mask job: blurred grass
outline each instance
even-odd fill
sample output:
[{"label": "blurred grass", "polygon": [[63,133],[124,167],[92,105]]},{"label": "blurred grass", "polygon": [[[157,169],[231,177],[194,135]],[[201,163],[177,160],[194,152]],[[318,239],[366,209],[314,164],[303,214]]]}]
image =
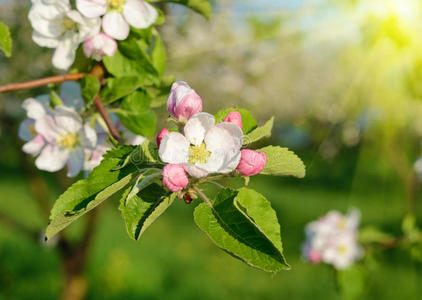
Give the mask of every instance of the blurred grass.
[{"label": "blurred grass", "polygon": [[[399,227],[404,205],[396,199],[399,195],[389,183],[377,190],[354,192],[360,184],[367,185],[365,181],[354,183],[351,189],[315,184],[310,181],[262,177],[255,177],[250,184],[271,200],[280,220],[286,256],[293,269],[273,276],[249,267],[215,247],[193,222],[192,215],[195,204],[189,206],[178,200],[144,235],[139,242],[129,240],[115,203],[108,203],[103,207],[87,271],[89,282],[88,299],[280,299],[284,298],[299,299],[338,299],[332,271],[324,266],[313,266],[306,263],[300,257],[300,246],[303,239],[303,228],[306,223],[331,209],[346,210],[351,207],[361,208],[363,225],[371,223],[386,227]],[[34,299],[34,294],[39,299],[56,299],[60,293],[61,285],[57,253],[54,248],[45,246],[28,242],[25,237],[1,227],[0,232],[0,299]],[[418,299],[421,291],[421,277],[416,268],[400,250],[388,250],[388,256],[383,253],[379,254],[386,262],[371,266],[365,299]],[[38,229],[43,226],[28,192],[24,179],[16,173],[0,179],[0,208],[7,211],[26,224]]]}]

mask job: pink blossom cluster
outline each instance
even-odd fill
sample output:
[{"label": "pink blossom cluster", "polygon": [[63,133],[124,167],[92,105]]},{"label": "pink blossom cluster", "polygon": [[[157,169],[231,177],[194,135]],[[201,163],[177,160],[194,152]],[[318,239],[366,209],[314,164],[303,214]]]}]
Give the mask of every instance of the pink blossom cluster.
[{"label": "pink blossom cluster", "polygon": [[346,269],[362,256],[362,250],[358,243],[357,239],[359,220],[359,211],[353,210],[347,215],[343,215],[337,211],[330,211],[324,216],[307,224],[305,232],[306,234],[306,239],[302,250],[304,258],[310,262],[316,264],[321,262],[332,265],[337,269]]},{"label": "pink blossom cluster", "polygon": [[205,177],[215,173],[226,174],[236,171],[243,176],[251,176],[261,173],[267,161],[265,153],[247,149],[241,149],[243,145],[242,118],[238,111],[230,111],[222,123],[216,124],[213,116],[207,113],[202,112],[202,98],[185,82],[179,81],[174,83],[168,98],[167,109],[171,117],[184,124],[183,133],[171,132],[166,128],[162,129],[157,138],[160,157],[163,161],[169,163],[162,169],[163,185],[173,192],[181,191],[189,185],[189,175],[195,178]]}]

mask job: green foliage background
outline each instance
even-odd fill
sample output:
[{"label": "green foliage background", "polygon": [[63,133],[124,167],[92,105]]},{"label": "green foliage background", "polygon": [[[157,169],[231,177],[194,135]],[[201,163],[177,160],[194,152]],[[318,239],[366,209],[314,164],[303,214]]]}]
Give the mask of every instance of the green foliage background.
[{"label": "green foliage background", "polygon": [[[215,113],[218,109],[236,105],[251,110],[261,124],[275,115],[275,134],[270,142],[274,145],[287,146],[299,154],[307,166],[307,177],[301,180],[259,176],[251,180],[251,185],[270,201],[280,220],[284,252],[292,269],[274,277],[249,267],[216,248],[194,223],[192,216],[195,204],[189,206],[178,200],[142,236],[138,243],[128,237],[116,201],[107,202],[102,209],[98,227],[87,266],[89,299],[341,299],[332,270],[323,265],[313,266],[305,263],[300,256],[304,225],[331,209],[346,210],[354,206],[362,211],[362,226],[371,225],[400,236],[402,217],[409,212],[415,215],[417,224],[421,223],[421,212],[419,185],[413,170],[413,162],[419,157],[421,130],[422,31],[418,22],[409,27],[410,17],[394,12],[385,15],[373,13],[363,16],[356,16],[358,1],[334,2],[329,0],[297,10],[277,4],[261,10],[248,9],[234,1],[217,1],[216,12],[210,22],[177,6],[169,6],[168,24],[160,29],[168,52],[169,73],[189,82],[203,98],[205,110]],[[9,215],[39,233],[39,243],[33,243],[16,230],[0,224],[0,299],[33,299],[35,294],[43,299],[57,299],[62,287],[58,253],[54,248],[42,244],[41,231],[46,227],[41,213],[30,193],[24,166],[33,163],[21,154],[16,135],[16,125],[24,118],[20,106],[22,99],[44,91],[39,90],[0,95],[0,140],[2,147],[0,159],[0,216]],[[397,248],[380,251],[372,251],[365,261],[364,294],[357,296],[363,299],[418,299],[422,291],[422,265],[412,258],[406,249]],[[30,27],[26,17],[28,4],[0,2],[0,19],[10,26],[14,40],[12,60],[0,57],[0,84],[56,74],[50,65],[51,51],[37,47],[30,39]],[[51,204],[62,191],[63,177],[41,172],[48,185]],[[357,270],[341,276],[340,287],[347,281],[351,290],[362,283]],[[82,217],[70,230],[70,236],[76,239],[85,221]],[[159,120],[165,119],[167,113],[157,109]],[[420,8],[413,13],[422,17]],[[349,29],[360,36],[347,34]]]}]

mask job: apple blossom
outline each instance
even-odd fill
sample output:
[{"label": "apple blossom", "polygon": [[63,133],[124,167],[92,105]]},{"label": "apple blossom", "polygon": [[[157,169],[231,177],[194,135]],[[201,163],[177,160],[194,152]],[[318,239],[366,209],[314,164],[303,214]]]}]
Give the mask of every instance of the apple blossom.
[{"label": "apple blossom", "polygon": [[184,127],[184,135],[178,132],[171,132],[163,136],[159,149],[159,155],[162,161],[173,164],[181,164],[190,175],[196,177],[204,177],[212,173],[219,173],[226,174],[232,172],[239,163],[241,155],[240,150],[242,146],[243,138],[243,134],[240,128],[236,124],[224,122],[215,125],[215,118],[210,114],[203,112],[191,117]]},{"label": "apple blossom", "polygon": [[164,136],[169,133],[169,130],[167,128],[163,128],[157,136],[156,141],[158,147],[160,147],[161,141]]},{"label": "apple blossom", "polygon": [[175,118],[179,120],[188,120],[194,115],[202,111],[202,100],[198,94],[185,82],[181,81],[176,81],[178,82],[173,83],[167,102],[167,109],[170,115]]},{"label": "apple blossom", "polygon": [[39,154],[45,143],[44,137],[36,132],[35,127],[35,121],[50,112],[49,101],[48,96],[42,96],[35,98],[28,98],[23,102],[22,106],[27,112],[28,119],[26,119],[20,124],[18,133],[19,137],[27,143],[23,145],[22,150],[26,153],[35,156]]},{"label": "apple blossom", "polygon": [[237,125],[241,128],[242,128],[242,121],[241,114],[237,111],[231,111],[226,117],[224,120],[224,122],[229,122],[233,123]]},{"label": "apple blossom", "polygon": [[345,216],[336,211],[332,211],[317,220],[310,223],[306,226],[306,241],[303,247],[303,256],[312,263],[317,263],[321,261],[328,264],[332,264],[335,268],[340,269],[348,267],[355,261],[360,258],[362,254],[362,250],[357,241],[357,234],[359,219],[359,213],[354,210]]},{"label": "apple blossom", "polygon": [[94,60],[101,61],[102,57],[106,55],[109,56],[113,56],[117,49],[117,44],[115,40],[106,34],[103,33],[99,33],[89,38],[85,41],[83,45],[83,49],[85,56],[89,58],[93,58]]},{"label": "apple blossom", "polygon": [[81,117],[76,112],[73,108],[62,106],[57,106],[51,114],[47,114],[35,121],[35,130],[45,139],[45,145],[35,162],[36,165],[39,169],[54,172],[60,170],[67,163],[68,170],[67,174],[70,178],[76,176],[83,168],[85,160],[85,149],[93,149],[97,141],[97,136],[95,130],[87,125],[83,125]]},{"label": "apple blossom", "polygon": [[65,0],[57,1],[53,1],[33,0],[29,13],[29,19],[34,30],[32,36],[34,42],[41,46],[51,48],[56,48],[53,58],[53,65],[59,69],[68,69],[72,64],[75,58],[76,50],[80,43],[99,32],[101,24],[99,18],[88,18],[84,17],[77,11],[72,9],[69,1]]},{"label": "apple blossom", "polygon": [[89,18],[97,18],[104,15],[102,22],[102,27],[105,33],[117,40],[123,40],[128,37],[130,29],[129,24],[135,28],[147,28],[155,22],[158,16],[158,13],[156,9],[148,3],[142,0],[77,0],[76,3],[78,10],[85,16]]},{"label": "apple blossom", "polygon": [[248,149],[245,149],[241,150],[241,158],[239,163],[236,169],[238,170],[241,175],[246,176],[251,176],[259,174],[262,171],[266,164],[267,160],[266,154],[263,152],[259,152],[252,150]]},{"label": "apple blossom", "polygon": [[163,186],[167,187],[170,191],[175,192],[179,191],[186,187],[188,184],[188,177],[183,166],[175,164],[167,164],[162,170],[162,178]]}]

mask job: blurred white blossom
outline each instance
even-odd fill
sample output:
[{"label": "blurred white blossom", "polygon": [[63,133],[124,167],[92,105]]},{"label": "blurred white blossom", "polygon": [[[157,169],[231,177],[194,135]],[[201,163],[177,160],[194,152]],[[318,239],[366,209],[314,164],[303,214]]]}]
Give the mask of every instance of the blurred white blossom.
[{"label": "blurred white blossom", "polygon": [[303,246],[303,256],[309,261],[313,263],[318,263],[322,262],[333,265],[337,269],[343,269],[348,267],[361,257],[362,250],[357,241],[357,237],[359,221],[359,211],[353,210],[347,215],[343,215],[337,211],[332,211],[315,221],[309,223],[306,227],[306,240]]}]

